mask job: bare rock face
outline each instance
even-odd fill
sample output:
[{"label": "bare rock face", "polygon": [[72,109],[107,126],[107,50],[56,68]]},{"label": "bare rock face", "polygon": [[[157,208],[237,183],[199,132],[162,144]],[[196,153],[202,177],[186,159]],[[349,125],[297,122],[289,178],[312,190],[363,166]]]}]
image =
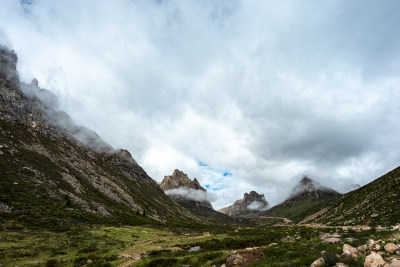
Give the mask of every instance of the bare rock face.
[{"label": "bare rock face", "polygon": [[4,46],[0,45],[0,79],[3,79],[10,83],[13,87],[18,86],[19,86],[19,78],[18,73],[16,68],[17,64],[18,58],[14,51],[10,50]]},{"label": "bare rock face", "polygon": [[235,216],[239,215],[244,212],[249,211],[262,211],[268,208],[269,204],[267,200],[265,198],[264,194],[259,194],[254,191],[249,192],[251,193],[245,193],[242,199],[235,201],[233,205],[224,208],[219,210],[220,212],[225,214],[229,216]]},{"label": "bare rock face", "polygon": [[202,187],[196,178],[192,180],[183,172],[177,169],[175,169],[172,175],[165,176],[163,180],[159,185],[163,191],[173,199],[173,200],[186,207],[190,204],[190,206],[203,207],[213,209],[211,203],[207,200],[206,189]]},{"label": "bare rock face", "polygon": [[172,175],[168,176],[165,176],[163,180],[160,184],[160,186],[164,191],[168,190],[175,189],[182,187],[189,188],[196,190],[206,191],[206,189],[202,187],[196,178],[195,177],[193,181],[188,178],[187,174],[177,169],[175,169]]}]

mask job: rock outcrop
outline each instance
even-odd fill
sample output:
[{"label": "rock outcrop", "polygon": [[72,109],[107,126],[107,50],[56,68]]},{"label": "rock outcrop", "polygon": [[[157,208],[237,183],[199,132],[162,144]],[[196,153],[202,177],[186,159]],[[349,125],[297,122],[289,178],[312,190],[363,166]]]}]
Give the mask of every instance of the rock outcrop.
[{"label": "rock outcrop", "polygon": [[162,190],[168,195],[175,201],[182,204],[187,204],[186,201],[192,201],[197,206],[201,206],[213,209],[211,203],[207,200],[206,189],[202,187],[196,178],[192,181],[185,173],[177,169],[175,169],[172,175],[164,177],[163,181],[159,184]]},{"label": "rock outcrop", "polygon": [[236,201],[230,206],[220,209],[219,211],[229,216],[233,216],[244,215],[245,213],[262,211],[268,208],[269,204],[267,200],[265,198],[264,194],[259,194],[254,191],[249,192],[251,193],[245,193],[242,199]]},{"label": "rock outcrop", "polygon": [[196,190],[206,191],[206,189],[202,187],[196,178],[195,177],[193,181],[188,178],[187,174],[177,169],[175,169],[172,175],[166,176],[165,176],[163,180],[160,184],[161,188],[165,191],[179,188],[183,187],[186,188],[190,188]]}]

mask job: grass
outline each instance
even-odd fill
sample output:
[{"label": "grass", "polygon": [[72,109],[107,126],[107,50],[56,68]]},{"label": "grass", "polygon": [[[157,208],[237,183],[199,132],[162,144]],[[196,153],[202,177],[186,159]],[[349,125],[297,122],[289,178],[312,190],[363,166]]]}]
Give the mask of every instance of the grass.
[{"label": "grass", "polygon": [[[326,258],[335,254],[341,254],[343,244],[347,243],[355,247],[366,243],[369,238],[387,240],[393,238],[400,239],[400,234],[394,235],[392,231],[377,232],[373,230],[360,232],[331,228],[318,229],[296,226],[274,227],[268,226],[243,228],[208,226],[193,228],[172,226],[152,225],[133,226],[79,225],[70,226],[61,230],[42,230],[28,228],[13,221],[3,222],[0,226],[0,263],[5,266],[116,266],[130,260],[127,256],[133,257],[148,256],[138,261],[135,266],[180,266],[184,265],[197,266],[219,266],[226,261],[227,256],[233,252],[256,246],[264,248],[263,259],[250,266],[308,266],[315,260],[320,257],[322,251],[327,251]],[[319,239],[322,233],[336,233],[341,234],[342,244],[325,244]],[[364,259],[357,260],[339,260],[351,266],[360,266]],[[196,252],[188,252],[189,247],[200,246],[200,250]],[[345,241],[347,237],[355,238],[352,242]],[[330,257],[331,262],[335,261],[334,257]],[[288,241],[287,237],[292,237],[292,241]],[[269,247],[270,243],[278,243]]]}]

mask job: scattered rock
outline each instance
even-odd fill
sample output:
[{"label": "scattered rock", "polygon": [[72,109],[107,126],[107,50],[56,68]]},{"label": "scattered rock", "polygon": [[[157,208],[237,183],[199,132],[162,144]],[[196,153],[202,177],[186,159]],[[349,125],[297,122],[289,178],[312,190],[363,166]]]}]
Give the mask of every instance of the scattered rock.
[{"label": "scattered rock", "polygon": [[255,247],[253,248],[246,248],[245,250],[238,253],[234,253],[229,255],[227,259],[226,264],[227,267],[236,266],[245,266],[255,261],[262,259],[262,256],[263,248]]},{"label": "scattered rock", "polygon": [[390,267],[400,267],[400,260],[396,260],[392,262],[389,266]]},{"label": "scattered rock", "polygon": [[347,267],[349,266],[343,263],[339,262],[337,263],[336,263],[335,267]]},{"label": "scattered rock", "polygon": [[202,248],[199,246],[194,246],[196,247],[192,247],[186,251],[188,251],[189,252],[193,252],[198,251]]},{"label": "scattered rock", "polygon": [[313,262],[310,267],[312,267],[323,266],[325,263],[324,259],[322,257],[318,259]]},{"label": "scattered rock", "polygon": [[380,255],[374,252],[372,253],[366,257],[364,264],[364,267],[385,267],[389,266],[383,259]]},{"label": "scattered rock", "polygon": [[172,247],[172,251],[174,251],[181,252],[185,250],[179,247]]},{"label": "scattered rock", "polygon": [[399,246],[393,243],[389,243],[384,246],[385,251],[389,253],[393,253],[400,248],[399,247]]},{"label": "scattered rock", "polygon": [[359,251],[366,251],[367,249],[367,245],[360,245],[362,246],[358,246],[357,249]]},{"label": "scattered rock", "polygon": [[335,243],[339,243],[342,241],[338,238],[333,237],[329,238],[328,238],[323,241],[326,243],[331,243],[331,244]]},{"label": "scattered rock", "polygon": [[294,238],[290,236],[287,236],[281,239],[283,242],[294,242]]},{"label": "scattered rock", "polygon": [[278,245],[278,243],[272,243],[266,246],[267,248]]},{"label": "scattered rock", "polygon": [[373,239],[369,239],[367,242],[367,246],[369,246],[369,247],[373,245],[375,242]]}]

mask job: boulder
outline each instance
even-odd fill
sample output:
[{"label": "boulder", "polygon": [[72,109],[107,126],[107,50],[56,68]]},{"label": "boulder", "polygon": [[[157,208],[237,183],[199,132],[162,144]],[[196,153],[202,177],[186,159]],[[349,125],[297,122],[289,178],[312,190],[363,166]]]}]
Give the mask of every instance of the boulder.
[{"label": "boulder", "polygon": [[311,267],[323,266],[325,263],[324,259],[321,257],[320,257],[311,264]]},{"label": "boulder", "polygon": [[362,246],[358,246],[357,249],[359,251],[366,251],[367,249],[367,245],[360,245]]},{"label": "boulder", "polygon": [[337,263],[336,263],[335,267],[347,267],[349,266],[343,263],[339,262]]},{"label": "boulder", "polygon": [[385,251],[389,253],[393,253],[400,248],[399,247],[399,246],[393,243],[387,243],[384,247]]},{"label": "boulder", "polygon": [[372,239],[370,239],[368,240],[366,245],[370,247],[371,246],[376,242]]},{"label": "boulder", "polygon": [[357,253],[357,249],[347,244],[344,244],[343,247],[343,253],[349,252],[350,254]]},{"label": "boulder", "polygon": [[389,266],[390,267],[400,267],[400,260],[396,260],[392,262]]},{"label": "boulder", "polygon": [[364,267],[387,267],[389,266],[383,259],[379,254],[372,252],[374,253],[372,253],[366,257],[364,264]]}]

